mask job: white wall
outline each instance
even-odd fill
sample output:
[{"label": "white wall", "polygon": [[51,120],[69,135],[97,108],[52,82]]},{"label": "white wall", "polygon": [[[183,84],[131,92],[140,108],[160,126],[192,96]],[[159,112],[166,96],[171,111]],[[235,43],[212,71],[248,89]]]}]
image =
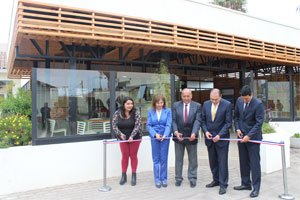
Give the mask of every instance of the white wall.
[{"label": "white wall", "polygon": [[132,0],[111,0],[107,1],[91,0],[80,1],[68,0],[37,0],[43,2],[69,6],[117,14],[122,14],[135,17],[140,17],[155,20],[163,21],[198,28],[216,31],[266,41],[292,46],[300,47],[300,41],[298,36],[300,35],[300,29],[265,20],[239,12],[206,3],[202,3],[197,0]]},{"label": "white wall", "polygon": [[21,87],[22,87],[29,82],[30,79],[21,79]]},{"label": "white wall", "polygon": [[[290,136],[294,135],[294,133],[300,132],[300,123],[299,121],[297,122],[270,122],[271,126],[275,128],[276,132],[276,134],[263,134],[263,140],[268,141],[279,142],[284,141],[285,145],[285,150],[286,168],[290,167]],[[261,145],[261,168],[262,172],[269,173],[282,169],[282,162],[281,147],[277,146],[269,145]]]},{"label": "white wall", "polygon": [[[93,180],[98,180],[103,178],[103,141],[89,141],[85,142],[72,143],[49,145],[33,146],[13,147],[6,149],[0,149],[0,195],[36,189],[60,185],[78,183]],[[107,144],[107,177],[121,176],[121,154],[119,144]],[[137,173],[144,171],[152,171],[152,158],[150,141],[148,136],[145,136],[140,146],[138,157],[139,161],[138,164]],[[175,162],[174,144],[170,141],[169,154],[169,167],[174,166]],[[131,174],[131,168],[129,164],[127,173]]]},{"label": "white wall", "polygon": [[279,132],[285,132],[283,133],[290,135],[288,136],[292,136],[296,133],[300,133],[300,121],[295,121],[297,122],[270,122],[270,123],[274,128],[275,126],[276,131]]},{"label": "white wall", "polygon": [[[260,145],[261,166],[261,171],[264,173],[271,173],[282,169],[282,159],[281,146],[269,145]],[[277,133],[269,134],[263,134],[263,141],[267,141],[278,142],[284,141],[285,147],[284,145],[285,152],[286,168],[290,168],[290,139],[286,132],[280,131],[277,128]]]}]

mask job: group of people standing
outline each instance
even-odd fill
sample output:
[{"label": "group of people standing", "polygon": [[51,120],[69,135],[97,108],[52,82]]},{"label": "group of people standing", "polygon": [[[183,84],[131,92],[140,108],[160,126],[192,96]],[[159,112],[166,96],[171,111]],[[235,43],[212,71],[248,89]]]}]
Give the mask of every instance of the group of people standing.
[{"label": "group of people standing", "polygon": [[[188,172],[187,176],[192,188],[196,187],[198,166],[197,147],[200,126],[205,136],[205,143],[207,147],[210,167],[213,181],[205,186],[209,188],[220,186],[219,195],[225,194],[228,186],[228,161],[229,141],[221,138],[229,138],[230,134],[229,130],[232,125],[232,103],[222,98],[220,89],[212,89],[210,93],[210,100],[204,102],[203,107],[197,102],[192,101],[192,93],[190,89],[184,88],[181,94],[181,101],[175,102],[172,109],[167,108],[165,97],[161,94],[157,94],[153,97],[152,104],[152,108],[148,111],[147,128],[151,139],[154,179],[155,187],[159,188],[163,187],[167,187],[167,174],[168,154],[170,139],[171,137],[175,143],[175,186],[180,187],[183,180],[182,171],[183,167],[184,153],[186,148],[188,155]],[[264,119],[264,107],[261,101],[254,97],[249,86],[245,86],[240,91],[241,95],[236,102],[234,112],[234,123],[238,138],[242,139],[238,143],[239,156],[241,180],[241,185],[233,188],[236,190],[252,190],[249,197],[257,197],[259,194],[261,179],[260,158],[260,144],[248,142],[250,140],[262,140],[262,134],[261,129]],[[136,185],[136,172],[138,160],[137,155],[142,136],[141,125],[141,116],[138,110],[134,106],[134,100],[128,97],[125,97],[121,106],[115,113],[113,119],[112,126],[117,138],[121,140],[127,140],[129,141],[120,143],[120,147],[122,154],[122,176],[120,182],[121,186],[127,182],[126,173],[130,156],[132,173],[131,185]]]}]

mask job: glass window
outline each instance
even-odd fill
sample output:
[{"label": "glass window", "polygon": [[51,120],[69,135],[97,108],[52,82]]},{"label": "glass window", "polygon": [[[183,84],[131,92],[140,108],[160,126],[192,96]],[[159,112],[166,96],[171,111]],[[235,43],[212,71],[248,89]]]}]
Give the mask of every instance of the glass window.
[{"label": "glass window", "polygon": [[288,77],[285,75],[272,75],[268,81],[268,102],[269,108],[271,112],[271,118],[290,118],[290,93]]},{"label": "glass window", "polygon": [[270,109],[267,108],[267,92],[266,94],[267,88],[267,81],[263,79],[256,79],[254,80],[253,91],[254,89],[253,94],[254,96],[262,101],[264,105],[265,113],[265,120],[268,120],[270,118],[271,114]]},{"label": "glass window", "polygon": [[5,93],[13,91],[11,90],[13,83],[13,81],[1,80],[0,83],[0,92],[4,92]]},{"label": "glass window", "polygon": [[299,75],[295,75],[293,76],[294,86],[294,104],[295,118],[299,119],[300,117],[300,75],[298,74]]},{"label": "glass window", "polygon": [[122,103],[123,98],[127,96],[131,97],[134,101],[135,107],[140,111],[142,119],[142,129],[146,131],[147,113],[151,106],[152,99],[154,95],[159,93],[163,95],[166,99],[167,107],[171,108],[171,92],[170,79],[170,75],[166,74],[162,74],[138,73],[116,72],[116,89],[115,93],[116,99],[116,107],[119,107]]},{"label": "glass window", "polygon": [[37,138],[47,137],[75,135],[94,134],[110,134],[110,129],[109,98],[110,94],[109,89],[109,73],[100,71],[52,69],[37,69]]}]

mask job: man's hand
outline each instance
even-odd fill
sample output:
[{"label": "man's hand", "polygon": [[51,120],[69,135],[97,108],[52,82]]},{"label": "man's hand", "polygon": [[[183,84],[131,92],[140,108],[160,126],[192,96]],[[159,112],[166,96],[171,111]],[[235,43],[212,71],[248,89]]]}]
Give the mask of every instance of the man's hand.
[{"label": "man's hand", "polygon": [[241,130],[237,130],[237,134],[238,138],[243,138],[243,132],[242,134]]},{"label": "man's hand", "polygon": [[164,135],[163,136],[161,139],[161,141],[162,141],[168,136]]},{"label": "man's hand", "polygon": [[192,133],[189,139],[189,141],[194,141],[196,138],[196,134],[194,133]]},{"label": "man's hand", "polygon": [[251,138],[247,135],[245,136],[244,136],[241,142],[242,143],[249,142],[247,141]]},{"label": "man's hand", "polygon": [[128,140],[129,142],[133,141],[133,138],[130,136]]},{"label": "man's hand", "polygon": [[205,134],[207,139],[211,139],[212,135],[211,133],[207,131]]},{"label": "man's hand", "polygon": [[177,134],[175,134],[178,140],[179,141],[183,141],[182,134],[178,132],[175,133]]},{"label": "man's hand", "polygon": [[213,142],[218,142],[220,138],[220,136],[218,135],[213,138]]}]

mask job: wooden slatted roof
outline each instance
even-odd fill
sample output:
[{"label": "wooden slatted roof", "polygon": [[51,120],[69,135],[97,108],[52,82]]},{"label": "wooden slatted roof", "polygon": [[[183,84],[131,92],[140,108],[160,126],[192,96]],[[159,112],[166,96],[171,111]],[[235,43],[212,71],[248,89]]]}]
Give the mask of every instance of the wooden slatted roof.
[{"label": "wooden slatted roof", "polygon": [[[210,55],[243,60],[255,61],[286,65],[294,66],[300,64],[300,48],[277,44],[239,36],[196,28],[175,24],[146,19],[82,9],[23,0],[19,0],[14,30],[14,34],[11,45],[8,64],[9,76],[16,77],[28,76],[28,68],[20,67],[15,64],[16,57],[15,50],[15,46],[19,47],[20,52],[36,55],[39,53],[33,46],[28,43],[28,40],[33,38],[39,41],[48,40],[53,41],[76,42],[77,44],[102,45],[112,45],[130,47],[139,47],[141,46],[157,50],[165,50],[173,52],[180,52],[191,53],[201,55]],[[50,50],[52,55],[58,55],[62,53],[61,47],[57,46],[51,46]]]}]

